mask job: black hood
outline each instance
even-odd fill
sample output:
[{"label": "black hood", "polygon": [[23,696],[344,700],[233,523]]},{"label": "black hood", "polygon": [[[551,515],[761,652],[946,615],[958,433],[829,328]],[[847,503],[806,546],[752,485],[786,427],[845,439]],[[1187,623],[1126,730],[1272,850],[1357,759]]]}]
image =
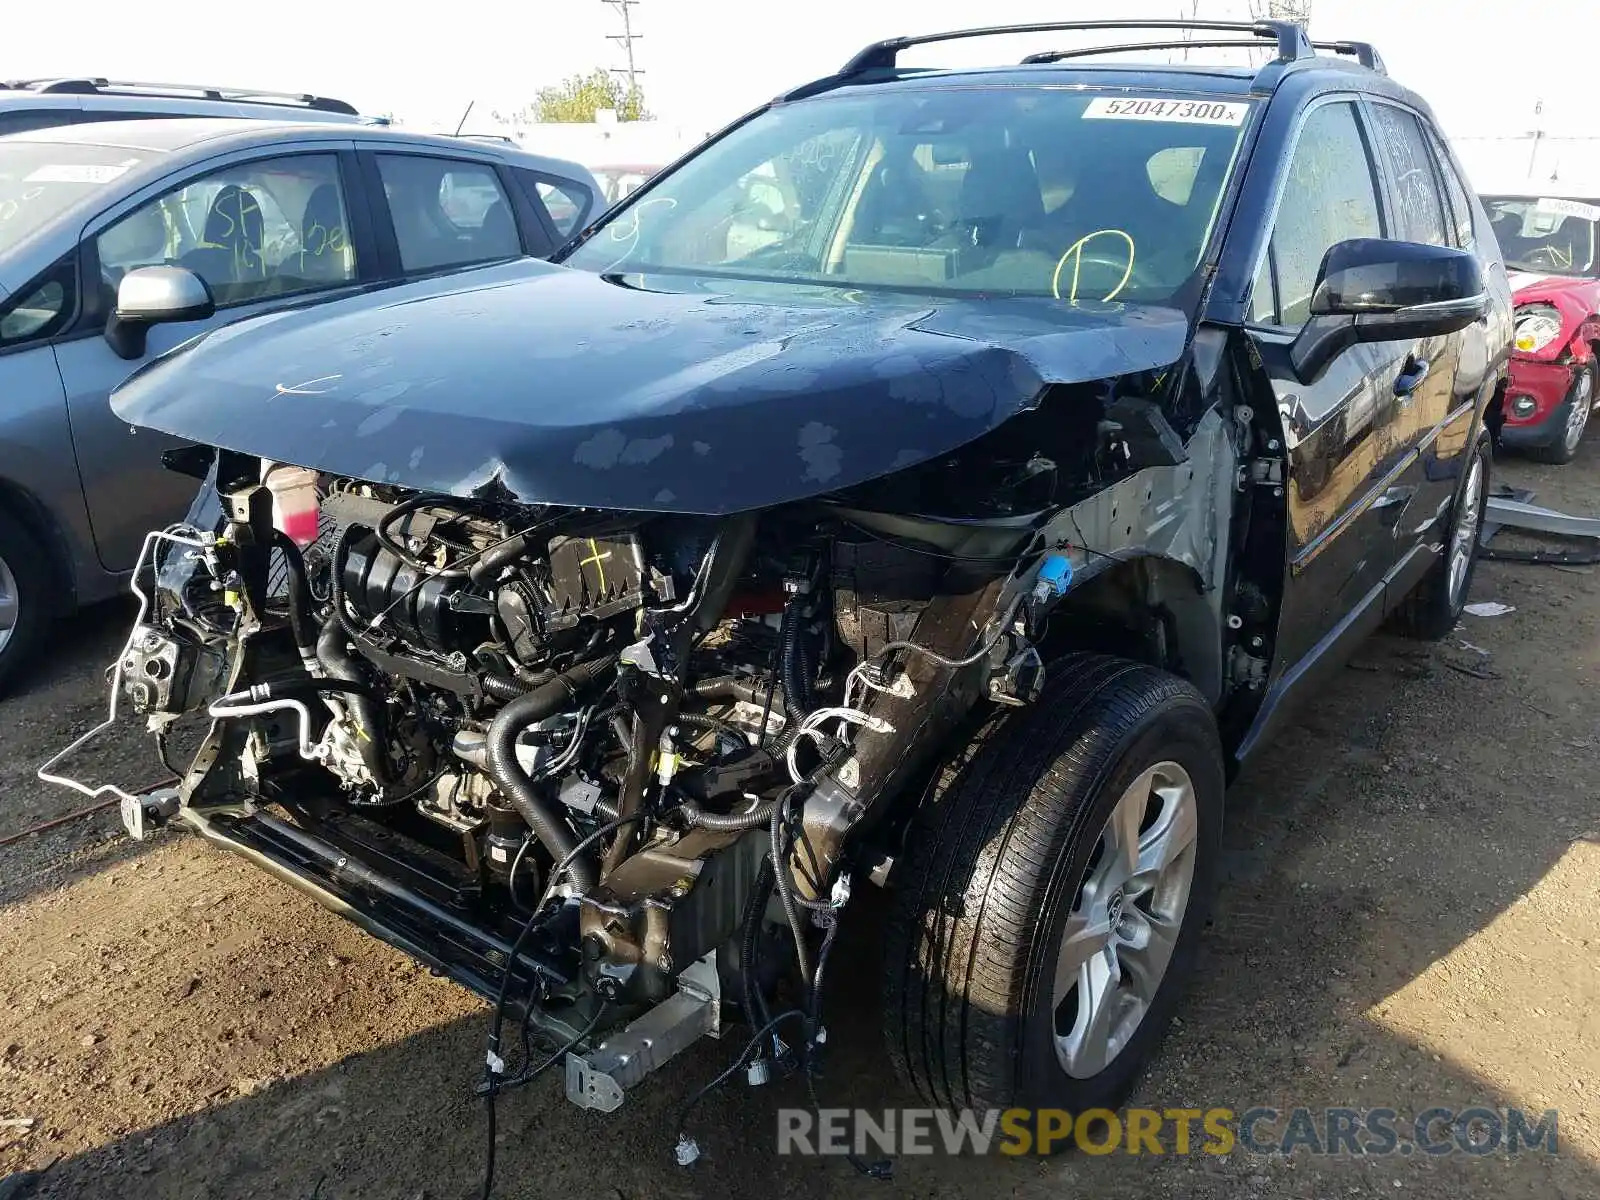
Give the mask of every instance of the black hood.
[{"label": "black hood", "polygon": [[1045,388],[1171,365],[1183,354],[1188,322],[1177,309],[1111,306],[1090,309],[1048,300],[941,298],[718,280],[715,293],[679,277],[613,278],[527,261],[259,316],[227,325],[147,365],[112,395],[121,419],[189,440],[375,482],[465,496],[497,482],[523,502],[714,515],[758,508],[835,491],[950,452],[1038,403]]}]

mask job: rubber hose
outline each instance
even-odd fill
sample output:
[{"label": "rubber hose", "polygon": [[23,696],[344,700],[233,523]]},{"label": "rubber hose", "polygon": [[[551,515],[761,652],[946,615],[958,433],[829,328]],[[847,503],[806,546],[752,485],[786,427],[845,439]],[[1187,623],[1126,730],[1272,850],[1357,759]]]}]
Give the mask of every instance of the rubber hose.
[{"label": "rubber hose", "polygon": [[288,570],[288,594],[289,620],[293,638],[303,658],[316,659],[318,633],[312,609],[312,598],[304,558],[299,546],[281,530],[273,529],[272,543],[283,555]]},{"label": "rubber hose", "polygon": [[354,685],[347,702],[360,728],[356,741],[360,755],[376,783],[381,787],[390,783],[389,763],[386,751],[388,741],[381,703],[355,689],[365,689],[366,681],[357,662],[343,644],[346,634],[336,594],[335,615],[324,624],[315,646],[315,656],[329,678]]},{"label": "rubber hose", "polygon": [[523,683],[505,676],[486,674],[480,680],[484,691],[490,698],[502,701],[512,701],[528,693],[534,685]]},{"label": "rubber hose", "polygon": [[695,801],[684,800],[678,810],[692,826],[714,832],[734,832],[757,828],[767,824],[772,818],[777,801],[769,801],[745,813],[729,814],[706,813]]},{"label": "rubber hose", "polygon": [[[751,679],[740,679],[729,674],[696,681],[687,689],[692,696],[704,699],[735,699],[760,707],[765,704],[767,690],[765,685],[759,681]],[[783,705],[785,692],[781,686],[773,685],[773,704]]]},{"label": "rubber hose", "polygon": [[[558,863],[573,854],[578,841],[558,809],[542,796],[516,758],[517,736],[527,727],[558,712],[615,666],[611,660],[596,660],[574,666],[555,679],[508,702],[492,720],[486,735],[487,771],[505,797],[519,813],[546,850]],[[570,872],[581,889],[591,890],[599,879],[591,862],[579,858],[572,863]]]},{"label": "rubber hose", "polygon": [[741,746],[749,747],[749,738],[745,731],[730,722],[704,714],[689,712],[680,712],[674,719],[673,723],[680,727],[724,734],[737,740]]}]

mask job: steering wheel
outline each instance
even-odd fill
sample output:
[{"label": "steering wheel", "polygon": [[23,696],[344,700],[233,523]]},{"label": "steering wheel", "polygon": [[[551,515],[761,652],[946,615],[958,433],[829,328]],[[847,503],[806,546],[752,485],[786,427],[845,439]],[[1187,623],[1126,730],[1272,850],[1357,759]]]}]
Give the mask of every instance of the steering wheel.
[{"label": "steering wheel", "polygon": [[[1530,265],[1539,265],[1546,266],[1559,270],[1570,268],[1571,264],[1571,254],[1563,251],[1554,245],[1545,242],[1527,253],[1526,260]],[[1543,262],[1538,261],[1542,255]]]},{"label": "steering wheel", "polygon": [[1148,284],[1155,281],[1138,269],[1136,246],[1133,237],[1124,230],[1107,228],[1086,234],[1070,245],[1059,258],[1051,282],[1052,297],[1075,302],[1084,298],[1110,303],[1131,283]]}]

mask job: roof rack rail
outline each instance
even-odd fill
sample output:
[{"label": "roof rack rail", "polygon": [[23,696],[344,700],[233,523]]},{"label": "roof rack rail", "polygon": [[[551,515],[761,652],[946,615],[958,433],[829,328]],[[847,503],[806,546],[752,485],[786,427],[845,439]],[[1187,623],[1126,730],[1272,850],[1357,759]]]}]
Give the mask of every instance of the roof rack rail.
[{"label": "roof rack rail", "polygon": [[354,116],[361,115],[354,106],[342,100],[310,94],[236,88],[208,85],[111,80],[104,77],[68,77],[64,78],[8,81],[2,86],[18,90],[30,90],[43,94],[164,96],[174,98],[197,98],[214,101],[297,105],[316,110]]},{"label": "roof rack rail", "polygon": [[917,46],[950,41],[1001,35],[1066,31],[1131,30],[1192,30],[1208,32],[1247,33],[1263,39],[1276,40],[1279,60],[1290,61],[1313,57],[1316,52],[1302,27],[1292,22],[1277,20],[1248,22],[1198,21],[1151,19],[1147,20],[1074,21],[983,27],[933,34],[899,37],[875,42],[863,48],[840,70],[838,78],[849,77],[873,70],[891,70],[896,67],[898,52]]},{"label": "roof rack rail", "polygon": [[1355,41],[1317,41],[1312,44],[1316,49],[1329,50],[1339,55],[1355,57],[1361,66],[1380,74],[1387,75],[1386,67],[1383,60],[1372,43]]},{"label": "roof rack rail", "polygon": [[1054,51],[1037,52],[1021,59],[1023,65],[1044,64],[1078,58],[1152,50],[1205,49],[1267,49],[1264,43],[1258,40],[1233,39],[1229,40],[1175,40],[1129,43]]}]

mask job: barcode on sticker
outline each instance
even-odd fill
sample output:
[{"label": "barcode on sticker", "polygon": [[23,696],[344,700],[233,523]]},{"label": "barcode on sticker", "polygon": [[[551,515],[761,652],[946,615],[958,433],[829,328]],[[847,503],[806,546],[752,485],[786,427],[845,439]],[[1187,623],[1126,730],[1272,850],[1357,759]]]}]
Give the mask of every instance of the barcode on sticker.
[{"label": "barcode on sticker", "polygon": [[1097,97],[1090,102],[1083,115],[1085,119],[1115,119],[1236,126],[1242,125],[1249,105],[1239,102],[1123,97]]}]

